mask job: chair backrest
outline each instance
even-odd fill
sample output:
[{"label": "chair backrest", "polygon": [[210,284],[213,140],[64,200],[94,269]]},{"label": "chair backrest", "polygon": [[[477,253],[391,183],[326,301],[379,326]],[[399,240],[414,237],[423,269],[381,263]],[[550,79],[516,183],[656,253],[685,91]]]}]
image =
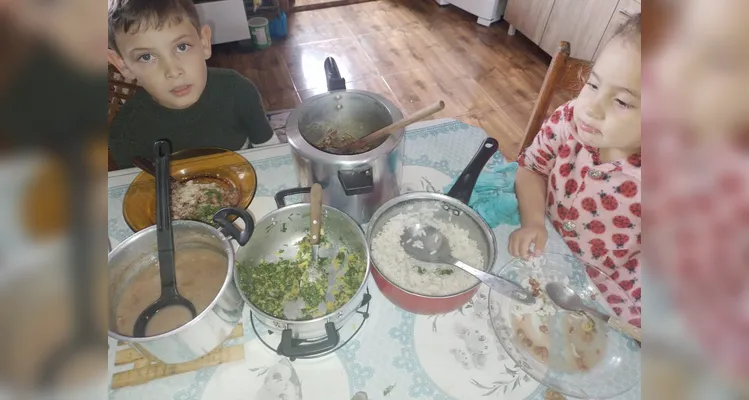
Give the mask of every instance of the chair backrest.
[{"label": "chair backrest", "polygon": [[[125,78],[113,65],[109,64],[108,77],[108,124],[110,124],[119,111],[121,107],[135,92],[139,87],[136,81]],[[108,159],[108,166],[109,172],[118,168],[112,157],[110,151]]]},{"label": "chair backrest", "polygon": [[570,42],[562,41],[557,52],[553,57],[544,79],[543,83],[525,130],[525,136],[520,151],[521,153],[532,143],[540,129],[543,122],[547,115],[555,90],[565,90],[577,96],[584,86],[593,66],[592,62],[570,57]]}]

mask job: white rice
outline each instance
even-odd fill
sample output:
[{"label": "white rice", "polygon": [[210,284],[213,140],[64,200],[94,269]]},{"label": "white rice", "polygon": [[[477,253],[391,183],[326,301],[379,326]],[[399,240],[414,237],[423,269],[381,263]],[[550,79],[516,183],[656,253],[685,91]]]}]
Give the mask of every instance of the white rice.
[{"label": "white rice", "polygon": [[[420,262],[407,255],[400,242],[401,237],[408,227],[418,224],[433,226],[447,238],[453,257],[478,269],[484,270],[484,259],[475,240],[469,238],[469,231],[454,224],[435,218],[435,213],[440,210],[439,203],[435,203],[418,207],[416,211],[411,204],[406,208],[406,212],[394,215],[386,222],[372,240],[372,257],[382,275],[401,288],[414,293],[430,296],[448,296],[464,291],[477,284],[478,280],[469,274],[453,266]],[[412,245],[423,249],[423,242],[417,239]],[[452,270],[451,274],[444,274],[444,270]]]}]

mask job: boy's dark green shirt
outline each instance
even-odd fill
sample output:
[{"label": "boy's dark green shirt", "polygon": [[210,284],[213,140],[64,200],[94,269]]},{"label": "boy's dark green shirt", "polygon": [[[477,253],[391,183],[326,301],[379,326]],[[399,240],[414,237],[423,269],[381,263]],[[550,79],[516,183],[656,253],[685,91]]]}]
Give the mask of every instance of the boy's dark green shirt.
[{"label": "boy's dark green shirt", "polygon": [[138,90],[125,104],[112,122],[109,132],[109,149],[119,168],[124,168],[132,166],[131,158],[137,155],[152,159],[153,144],[157,139],[168,138],[172,143],[174,151],[196,147],[220,147],[232,150],[240,150],[249,138],[250,146],[268,141],[273,136],[273,131],[268,121],[259,92],[251,82],[234,70],[209,68],[205,89],[197,102],[186,109],[175,110],[162,107],[143,89]]}]

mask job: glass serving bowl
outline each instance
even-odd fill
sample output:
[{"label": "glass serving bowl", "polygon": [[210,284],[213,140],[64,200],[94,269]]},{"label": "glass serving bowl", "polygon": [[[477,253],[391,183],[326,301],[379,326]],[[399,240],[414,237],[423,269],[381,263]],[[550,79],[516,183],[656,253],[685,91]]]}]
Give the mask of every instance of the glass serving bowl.
[{"label": "glass serving bowl", "polygon": [[[616,317],[607,300],[612,294],[622,300],[616,305],[639,317],[633,301],[621,287],[595,267],[588,266],[591,275],[598,275],[595,282],[587,276],[584,264],[572,256],[551,253],[547,253],[528,261],[514,259],[500,269],[497,274],[526,286],[531,280],[538,284],[536,305],[528,306],[513,302],[493,291],[489,294],[490,313],[493,329],[505,351],[523,370],[540,383],[569,397],[585,399],[599,399],[610,398],[626,392],[635,386],[640,380],[640,349],[636,341],[613,329],[601,320],[594,319],[583,314],[564,310],[556,306],[546,296],[544,289],[547,282],[560,282],[574,290],[587,305]],[[596,284],[605,284],[608,288],[605,296],[601,295]]]}]

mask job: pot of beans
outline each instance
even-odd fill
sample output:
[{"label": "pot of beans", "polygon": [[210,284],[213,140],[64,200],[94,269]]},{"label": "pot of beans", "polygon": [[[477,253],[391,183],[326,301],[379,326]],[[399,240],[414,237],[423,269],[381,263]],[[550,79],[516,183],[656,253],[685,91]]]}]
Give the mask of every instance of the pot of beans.
[{"label": "pot of beans", "polygon": [[[185,307],[169,307],[159,311],[149,322],[144,336],[135,336],[134,325],[140,314],[160,296],[161,284],[157,245],[157,229],[155,225],[142,230],[129,237],[113,249],[108,255],[109,277],[109,337],[127,343],[148,359],[168,364],[184,363],[204,356],[216,348],[227,339],[241,319],[244,303],[234,283],[235,254],[231,239],[236,240],[241,247],[249,241],[254,229],[252,217],[246,210],[239,208],[223,208],[214,215],[213,220],[219,228],[201,222],[186,220],[176,220],[172,222],[174,242],[174,260],[178,292],[194,304],[196,311],[195,318]],[[243,220],[245,226],[241,229],[229,220],[233,217]]]},{"label": "pot of beans", "polygon": [[428,192],[413,192],[401,195],[389,201],[377,210],[368,226],[367,237],[372,257],[372,275],[380,291],[395,305],[409,312],[429,315],[446,313],[457,309],[464,305],[473,297],[481,283],[477,278],[451,265],[422,262],[411,257],[406,251],[403,244],[404,234],[415,225],[434,227],[447,240],[451,256],[480,271],[489,271],[494,264],[497,251],[493,232],[485,221],[468,204],[479,174],[498,149],[498,141],[488,137],[447,194]]},{"label": "pot of beans", "polygon": [[[252,312],[252,317],[269,330],[280,334],[281,339],[276,349],[277,354],[291,359],[317,357],[335,351],[341,343],[339,331],[369,299],[366,284],[370,271],[370,256],[364,232],[350,216],[338,209],[324,204],[313,208],[309,202],[286,204],[288,196],[297,195],[306,189],[293,188],[279,192],[276,196],[277,209],[257,222],[255,229],[263,234],[254,235],[247,245],[238,251],[235,278],[239,290]],[[320,224],[318,236],[311,232],[316,231],[312,225],[315,221]]]}]

